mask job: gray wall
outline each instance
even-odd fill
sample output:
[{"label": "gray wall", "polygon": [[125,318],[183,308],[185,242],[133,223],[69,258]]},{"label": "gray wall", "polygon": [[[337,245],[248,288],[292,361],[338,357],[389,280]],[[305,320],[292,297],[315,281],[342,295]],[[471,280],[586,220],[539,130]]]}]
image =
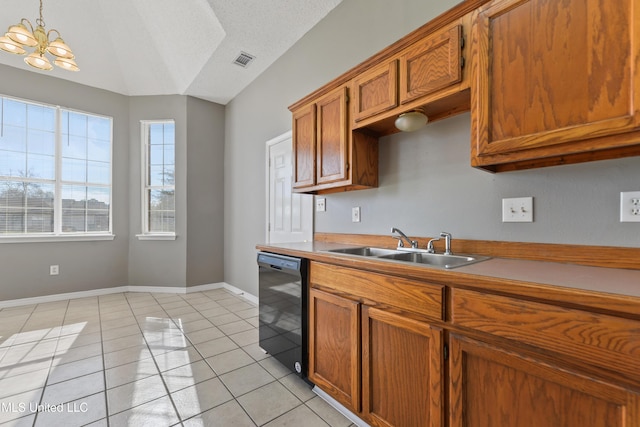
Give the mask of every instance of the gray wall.
[{"label": "gray wall", "polygon": [[[223,168],[224,106],[184,96],[129,97],[53,78],[41,73],[26,72],[0,64],[0,94],[106,115],[113,117],[113,231],[116,237],[113,241],[28,243],[0,243],[0,301],[131,285],[182,287],[223,281]],[[141,161],[140,122],[144,119],[176,119],[176,139],[177,239],[173,241],[139,241],[134,235],[141,233]],[[49,265],[60,265],[60,275],[49,276]]]},{"label": "gray wall", "polygon": [[[640,224],[618,223],[619,192],[640,190],[640,158],[632,158],[493,175],[469,167],[470,135],[469,113],[428,125],[414,134],[398,134],[380,139],[380,187],[375,189],[327,195],[327,212],[316,215],[316,232],[388,234],[391,226],[396,226],[413,235],[427,236],[448,230],[456,238],[640,247]],[[455,4],[453,0],[438,2],[432,1],[346,0],[332,12],[227,106],[225,147],[225,281],[257,295],[257,270],[255,266],[255,244],[264,240],[264,142],[290,129],[292,119],[286,107],[341,74]],[[501,198],[534,196],[535,222],[526,224],[501,223]],[[362,223],[356,224],[350,222],[352,206],[361,206]]]},{"label": "gray wall", "polygon": [[[5,300],[69,292],[81,291],[125,285],[127,281],[127,269],[129,218],[127,209],[129,193],[129,175],[126,167],[113,174],[113,231],[116,236],[113,241],[0,244],[0,300]],[[129,110],[127,97],[57,79],[38,73],[28,73],[11,67],[0,65],[0,93],[11,96],[105,115],[113,117],[113,165],[128,164],[128,118]],[[61,273],[57,276],[49,276],[49,265],[58,264]]]},{"label": "gray wall", "polygon": [[224,278],[224,110],[223,106],[190,97],[187,100],[187,221],[187,261],[186,282],[187,286],[198,285],[221,282]]},{"label": "gray wall", "polygon": [[[131,224],[129,259],[129,284],[140,286],[185,286],[186,282],[187,218],[187,97],[175,96],[143,96],[130,98],[129,136],[131,143],[129,149],[129,167],[131,178],[131,191],[129,200]],[[176,199],[176,241],[139,240],[135,235],[142,233],[141,169],[140,120],[175,119],[176,167],[175,183]]]}]

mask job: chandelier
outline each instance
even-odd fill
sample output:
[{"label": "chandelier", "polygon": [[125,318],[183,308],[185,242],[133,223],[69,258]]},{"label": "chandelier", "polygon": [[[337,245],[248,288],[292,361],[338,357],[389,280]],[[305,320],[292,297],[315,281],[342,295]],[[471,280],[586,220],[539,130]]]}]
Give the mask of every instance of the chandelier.
[{"label": "chandelier", "polygon": [[[40,15],[36,22],[37,25],[35,31],[30,21],[24,18],[18,24],[10,26],[6,34],[0,38],[0,49],[10,53],[21,55],[25,55],[27,52],[25,48],[35,48],[33,52],[24,59],[27,64],[38,69],[48,71],[54,68],[44,53],[50,53],[54,58],[54,64],[59,67],[71,71],[78,71],[79,69],[74,60],[75,56],[71,50],[61,37],[57,30],[52,29],[47,32],[45,30],[45,24],[42,15],[42,0],[40,0]],[[53,32],[57,36],[52,42],[49,39]]]}]

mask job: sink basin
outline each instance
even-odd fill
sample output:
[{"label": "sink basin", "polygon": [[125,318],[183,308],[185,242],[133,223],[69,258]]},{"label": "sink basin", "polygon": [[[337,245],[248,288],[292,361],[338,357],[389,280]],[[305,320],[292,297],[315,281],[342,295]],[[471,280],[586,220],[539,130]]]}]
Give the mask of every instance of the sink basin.
[{"label": "sink basin", "polygon": [[450,269],[467,265],[486,260],[490,258],[485,256],[465,255],[449,255],[429,253],[424,250],[416,249],[405,249],[399,250],[371,247],[354,247],[350,248],[332,249],[327,252],[370,257],[381,259],[428,265]]},{"label": "sink basin", "polygon": [[380,256],[381,259],[385,259],[408,262],[420,264],[424,264],[442,267],[449,269],[471,264],[489,259],[489,257],[479,256],[457,255],[451,255],[437,254],[422,252],[395,252],[397,253]]},{"label": "sink basin", "polygon": [[346,254],[363,256],[374,257],[381,257],[396,254],[402,254],[402,252],[396,250],[390,249],[379,248],[371,247],[355,247],[353,248],[333,249],[327,251],[329,252]]}]

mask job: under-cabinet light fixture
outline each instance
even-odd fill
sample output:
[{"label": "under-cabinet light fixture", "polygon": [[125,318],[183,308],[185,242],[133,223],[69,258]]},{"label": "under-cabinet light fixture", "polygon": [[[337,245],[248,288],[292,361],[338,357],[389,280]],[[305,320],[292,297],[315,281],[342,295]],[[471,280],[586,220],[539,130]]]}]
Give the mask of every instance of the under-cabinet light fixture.
[{"label": "under-cabinet light fixture", "polygon": [[428,118],[422,109],[415,109],[405,113],[400,114],[395,121],[395,127],[401,131],[408,132],[415,131],[425,126],[428,122]]}]

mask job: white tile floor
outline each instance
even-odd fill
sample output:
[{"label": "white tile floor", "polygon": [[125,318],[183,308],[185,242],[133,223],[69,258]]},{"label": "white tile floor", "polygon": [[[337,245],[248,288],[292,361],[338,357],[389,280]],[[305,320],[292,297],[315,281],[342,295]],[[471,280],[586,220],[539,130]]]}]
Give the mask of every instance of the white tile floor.
[{"label": "white tile floor", "polygon": [[258,347],[258,312],[254,305],[223,289],[188,294],[126,293],[0,309],[0,425],[5,426],[190,426],[351,426],[350,422],[313,393],[306,384]]}]

